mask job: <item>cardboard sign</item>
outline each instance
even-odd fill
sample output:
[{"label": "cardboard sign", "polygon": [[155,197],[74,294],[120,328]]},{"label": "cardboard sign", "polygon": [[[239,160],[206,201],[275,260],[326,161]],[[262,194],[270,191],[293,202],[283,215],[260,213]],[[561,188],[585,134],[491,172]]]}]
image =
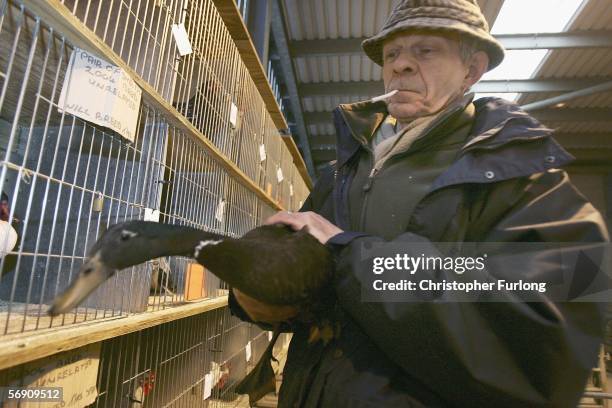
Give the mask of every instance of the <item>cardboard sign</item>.
[{"label": "cardboard sign", "polygon": [[187,269],[185,277],[185,300],[188,301],[195,300],[199,299],[203,297],[205,292],[205,270],[203,266],[199,264],[195,263],[191,263],[187,265]]},{"label": "cardboard sign", "polygon": [[131,142],[135,141],[135,136],[142,91],[130,77],[122,69],[79,48],[75,48],[72,53],[60,95],[58,106],[59,112],[64,111],[87,121],[110,128],[120,134]]},{"label": "cardboard sign", "polygon": [[[26,364],[23,371],[26,375],[21,378],[13,379],[8,385],[12,387],[28,388],[59,387],[63,389],[63,402],[47,402],[25,401],[20,403],[19,408],[32,408],[42,406],[50,408],[80,408],[85,407],[95,402],[98,394],[96,387],[100,357],[100,343],[93,344],[64,352],[32,362]],[[4,402],[3,408],[17,408],[17,401],[13,402]]]}]

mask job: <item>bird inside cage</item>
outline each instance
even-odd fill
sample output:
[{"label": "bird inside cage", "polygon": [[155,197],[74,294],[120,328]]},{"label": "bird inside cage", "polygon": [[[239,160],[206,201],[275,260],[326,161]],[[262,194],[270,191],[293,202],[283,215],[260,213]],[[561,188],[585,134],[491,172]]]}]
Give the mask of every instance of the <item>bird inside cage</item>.
[{"label": "bird inside cage", "polygon": [[172,272],[169,262],[164,258],[159,258],[151,261],[151,279],[150,294],[161,295],[161,294],[168,295],[173,295],[176,290],[176,285],[172,277]]},{"label": "bird inside cage", "polygon": [[9,253],[19,246],[20,238],[15,227],[19,225],[19,220],[15,217],[10,221],[10,212],[11,212],[9,196],[3,191],[0,198],[0,258],[5,258],[0,275],[0,277],[5,275],[11,272],[15,269],[17,261],[17,256]]}]

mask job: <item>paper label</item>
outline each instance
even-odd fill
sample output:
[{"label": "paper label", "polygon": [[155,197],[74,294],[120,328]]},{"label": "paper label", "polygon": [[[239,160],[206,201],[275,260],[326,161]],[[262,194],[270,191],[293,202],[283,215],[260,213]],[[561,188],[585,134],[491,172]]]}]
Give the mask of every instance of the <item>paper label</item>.
[{"label": "paper label", "polygon": [[267,157],[266,154],[265,146],[266,145],[262,144],[259,146],[259,150],[260,160],[261,162],[265,161]]},{"label": "paper label", "polygon": [[271,341],[273,337],[273,335],[272,331],[268,331],[268,340]]},{"label": "paper label", "polygon": [[299,203],[298,208],[302,208],[303,204],[303,201],[299,201]]},{"label": "paper label", "polygon": [[221,200],[218,205],[216,210],[215,217],[219,222],[223,222],[224,217],[225,205],[225,201],[223,200]]},{"label": "paper label", "polygon": [[172,33],[176,42],[178,51],[181,56],[189,55],[193,52],[191,44],[187,32],[183,23],[178,24],[172,24]]},{"label": "paper label", "polygon": [[293,196],[294,194],[293,185],[291,184],[290,183],[289,188],[290,196]]},{"label": "paper label", "polygon": [[277,169],[277,180],[279,183],[283,181],[283,179],[284,179],[282,170],[279,166]]},{"label": "paper label", "polygon": [[[26,401],[19,404],[21,408],[32,408],[42,406],[53,408],[59,407],[74,408],[80,408],[85,407],[95,402],[98,393],[96,388],[100,356],[100,342],[68,351],[39,360],[25,364],[23,370],[14,370],[14,377],[21,377],[22,373],[28,373],[21,378],[7,378],[8,385],[12,387],[28,388],[57,387],[62,388],[63,396],[63,402],[48,402],[44,403],[33,401]],[[2,407],[17,407],[17,401],[11,402],[6,401]]]},{"label": "paper label", "polygon": [[212,382],[213,378],[211,373],[206,373],[204,379],[204,383],[203,400],[205,400],[211,397],[212,393]]},{"label": "paper label", "polygon": [[230,122],[233,128],[234,127],[235,128],[237,124],[238,109],[236,105],[232,102],[231,104],[230,111]]},{"label": "paper label", "polygon": [[144,221],[160,222],[159,221],[160,217],[160,213],[159,210],[149,208],[145,208],[144,217]]},{"label": "paper label", "polygon": [[245,348],[246,354],[246,360],[247,362],[251,360],[252,349],[251,348],[251,341],[250,341],[246,344]]},{"label": "paper label", "polygon": [[142,91],[138,86],[122,69],[107,62],[79,48],[75,48],[72,53],[60,95],[58,110],[66,112],[98,125],[107,127],[117,132],[131,142],[134,142]]}]

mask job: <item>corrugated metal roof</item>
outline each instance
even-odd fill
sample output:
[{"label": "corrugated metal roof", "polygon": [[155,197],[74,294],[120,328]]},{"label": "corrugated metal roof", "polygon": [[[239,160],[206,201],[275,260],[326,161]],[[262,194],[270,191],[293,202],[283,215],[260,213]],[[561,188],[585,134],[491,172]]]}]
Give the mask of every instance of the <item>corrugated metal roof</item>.
[{"label": "corrugated metal roof", "polygon": [[[612,53],[610,49],[594,48],[590,49],[567,49],[550,51],[533,77],[539,78],[574,78],[597,77],[612,77]],[[567,31],[608,30],[612,29],[612,8],[609,1],[592,0],[585,3],[583,7],[568,26]],[[552,122],[545,125],[556,128],[561,132],[610,132],[610,123],[569,122],[557,123]],[[605,92],[571,100],[565,103],[565,107],[575,107],[579,108],[592,107],[604,108],[612,107],[612,92]],[[540,93],[538,94],[523,94],[518,98],[519,105],[547,99],[560,93]]]}]

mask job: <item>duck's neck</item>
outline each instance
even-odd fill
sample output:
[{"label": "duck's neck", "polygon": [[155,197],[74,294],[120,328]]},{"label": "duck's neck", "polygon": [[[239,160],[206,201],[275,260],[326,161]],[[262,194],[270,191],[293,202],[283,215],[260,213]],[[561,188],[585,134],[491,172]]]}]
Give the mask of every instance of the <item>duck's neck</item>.
[{"label": "duck's neck", "polygon": [[150,248],[155,252],[161,254],[158,256],[187,256],[197,258],[201,250],[208,245],[215,245],[226,237],[219,234],[208,232],[185,226],[167,225],[163,225],[164,231],[159,234],[160,239],[155,243],[156,248]]}]

